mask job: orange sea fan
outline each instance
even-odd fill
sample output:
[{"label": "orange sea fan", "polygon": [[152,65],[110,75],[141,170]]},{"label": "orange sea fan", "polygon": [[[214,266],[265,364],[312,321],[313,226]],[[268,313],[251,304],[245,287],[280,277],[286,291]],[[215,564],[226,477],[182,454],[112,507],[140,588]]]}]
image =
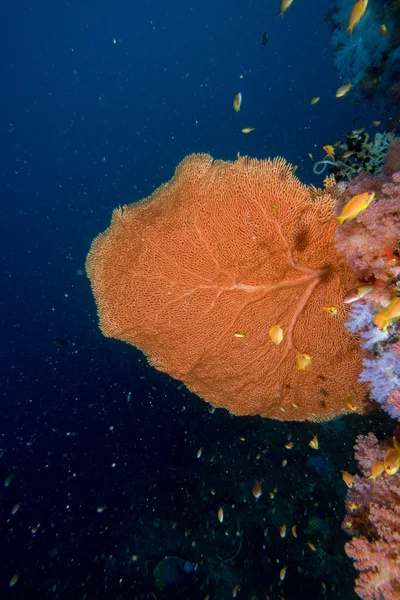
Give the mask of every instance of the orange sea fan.
[{"label": "orange sea fan", "polygon": [[[208,155],[189,155],[176,169],[175,176],[146,199],[114,210],[110,227],[93,241],[86,266],[98,308],[101,329],[104,335],[121,339],[140,348],[155,367],[184,382],[188,388],[214,405],[227,408],[236,415],[258,415],[284,420],[324,421],[350,411],[344,400],[349,394],[361,412],[366,407],[368,387],[358,382],[362,356],[357,339],[344,328],[346,317],[345,292],[358,282],[335,248],[334,233],[337,226],[333,208],[334,202],[328,192],[318,193],[304,185],[292,174],[290,165],[281,158],[262,161],[240,157],[234,162],[215,161]],[[272,342],[267,333],[273,325],[280,325],[285,334],[279,345]],[[299,371],[295,357],[306,352],[312,359],[306,371]],[[322,308],[335,305],[338,313],[333,318]]]}]

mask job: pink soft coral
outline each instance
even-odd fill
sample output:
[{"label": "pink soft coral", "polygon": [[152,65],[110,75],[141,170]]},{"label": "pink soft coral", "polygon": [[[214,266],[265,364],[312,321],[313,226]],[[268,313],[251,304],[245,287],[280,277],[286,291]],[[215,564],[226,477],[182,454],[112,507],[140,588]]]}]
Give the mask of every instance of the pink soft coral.
[{"label": "pink soft coral", "polygon": [[369,478],[373,464],[378,460],[382,461],[387,449],[392,445],[389,440],[379,443],[374,434],[370,433],[366,436],[358,436],[356,447],[356,458],[364,476],[356,476],[353,486],[348,493],[346,501],[347,513],[342,527],[355,537],[345,545],[346,552],[355,562],[355,566],[360,573],[356,581],[355,591],[363,600],[399,600],[400,596],[400,471],[391,476],[385,474],[378,477],[375,482]]},{"label": "pink soft coral", "polygon": [[385,174],[390,176],[395,173],[400,171],[400,138],[396,138],[391,144],[388,150],[387,156],[383,170],[384,170]]},{"label": "pink soft coral", "polygon": [[366,191],[375,191],[375,199],[365,212],[357,216],[355,220],[338,227],[335,240],[338,250],[344,254],[348,263],[360,279],[382,278],[388,267],[388,261],[400,235],[400,172],[393,174],[392,178],[361,173],[348,186],[346,201],[351,197]]}]

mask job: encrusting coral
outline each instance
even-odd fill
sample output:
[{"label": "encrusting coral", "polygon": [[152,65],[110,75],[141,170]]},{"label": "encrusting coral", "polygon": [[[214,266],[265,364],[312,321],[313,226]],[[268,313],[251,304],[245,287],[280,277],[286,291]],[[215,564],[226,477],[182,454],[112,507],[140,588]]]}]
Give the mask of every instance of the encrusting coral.
[{"label": "encrusting coral", "polygon": [[[145,200],[114,210],[110,227],[93,241],[86,265],[98,309],[101,329],[105,335],[123,340],[140,348],[153,366],[184,382],[188,388],[215,406],[224,407],[237,415],[258,415],[284,420],[324,421],[350,411],[345,400],[350,395],[361,411],[366,408],[368,385],[358,382],[362,366],[362,351],[355,336],[344,327],[348,310],[343,301],[344,293],[356,283],[355,276],[335,247],[334,237],[337,226],[333,198],[328,191],[305,186],[292,174],[292,167],[280,158],[262,161],[239,157],[235,162],[214,161],[209,155],[190,155],[178,167],[174,177]],[[278,325],[283,333],[282,343],[270,339],[269,330]],[[332,317],[329,310],[333,305],[338,313]]]}]

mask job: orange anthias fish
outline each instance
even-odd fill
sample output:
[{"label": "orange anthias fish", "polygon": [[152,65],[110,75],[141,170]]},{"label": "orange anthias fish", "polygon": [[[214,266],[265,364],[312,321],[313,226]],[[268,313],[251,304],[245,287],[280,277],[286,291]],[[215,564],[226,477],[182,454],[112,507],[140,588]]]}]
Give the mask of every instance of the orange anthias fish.
[{"label": "orange anthias fish", "polygon": [[343,480],[349,489],[350,488],[353,486],[355,478],[355,475],[350,474],[348,471],[341,471]]},{"label": "orange anthias fish", "polygon": [[324,312],[325,312],[331,317],[333,317],[337,315],[337,308],[334,306],[329,306],[325,307],[322,307],[321,311]]},{"label": "orange anthias fish", "polygon": [[364,15],[366,11],[368,4],[368,0],[358,0],[354,5],[350,15],[349,21],[349,25],[346,31],[349,31],[352,36],[354,27],[355,27],[359,24],[361,19]]},{"label": "orange anthias fish", "polygon": [[271,340],[274,344],[278,345],[282,342],[284,335],[282,328],[278,325],[274,325],[276,326],[272,326],[269,330],[269,336]]},{"label": "orange anthias fish", "polygon": [[382,309],[382,310],[373,316],[373,322],[381,331],[385,332],[387,329],[389,324],[396,321],[400,319],[400,297],[395,297],[386,308]]},{"label": "orange anthias fish", "polygon": [[387,28],[385,24],[382,24],[379,28],[379,30],[382,36],[387,36],[388,33]]},{"label": "orange anthias fish", "polygon": [[296,355],[296,359],[297,365],[299,371],[304,371],[308,368],[311,361],[311,357],[306,353],[304,353]]},{"label": "orange anthias fish", "polygon": [[309,445],[311,448],[316,450],[319,449],[319,444],[317,436],[315,435],[309,443]]},{"label": "orange anthias fish", "polygon": [[281,12],[277,15],[283,17],[285,12],[286,12],[293,2],[293,0],[282,0],[281,3]]},{"label": "orange anthias fish", "polygon": [[323,148],[327,154],[326,155],[327,157],[334,158],[335,153],[335,149],[334,149],[333,145],[324,145]]},{"label": "orange anthias fish", "polygon": [[346,405],[351,411],[356,412],[358,411],[358,407],[353,401],[351,396],[347,395],[346,395],[345,399],[345,403]]},{"label": "orange anthias fish", "polygon": [[262,481],[260,480],[256,480],[253,486],[252,491],[253,496],[257,499],[256,500],[261,497],[262,493]]},{"label": "orange anthias fish", "polygon": [[314,97],[310,100],[310,104],[313,105],[317,103],[320,99],[320,97]]},{"label": "orange anthias fish", "polygon": [[251,127],[246,127],[241,130],[242,133],[247,134],[255,130],[257,128]]},{"label": "orange anthias fish", "polygon": [[365,211],[371,203],[375,197],[375,192],[368,191],[357,195],[353,197],[350,201],[346,203],[337,219],[340,226],[346,221],[351,221],[358,215]]},{"label": "orange anthias fish", "polygon": [[395,440],[395,444],[394,448],[389,448],[386,453],[384,459],[384,467],[386,474],[390,475],[394,475],[398,471],[400,467],[400,447]]},{"label": "orange anthias fish", "polygon": [[377,477],[381,475],[385,470],[385,466],[384,465],[381,461],[378,460],[373,463],[371,471],[371,476],[368,477],[368,479],[373,479],[375,483]]},{"label": "orange anthias fish", "polygon": [[242,104],[242,95],[239,91],[235,96],[233,102],[233,108],[235,112],[239,112]]},{"label": "orange anthias fish", "polygon": [[353,85],[350,81],[349,83],[344,85],[340,86],[336,92],[336,98],[339,98],[345,96],[353,86]]}]

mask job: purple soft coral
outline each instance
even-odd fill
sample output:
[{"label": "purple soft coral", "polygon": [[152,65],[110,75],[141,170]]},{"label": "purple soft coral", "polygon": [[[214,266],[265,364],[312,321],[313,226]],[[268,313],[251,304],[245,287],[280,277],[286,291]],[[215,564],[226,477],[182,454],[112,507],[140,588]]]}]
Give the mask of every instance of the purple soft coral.
[{"label": "purple soft coral", "polygon": [[400,412],[397,411],[396,403],[388,402],[390,395],[396,390],[400,390],[400,358],[393,352],[388,351],[383,353],[378,357],[374,359],[364,359],[364,369],[360,377],[360,381],[371,383],[371,397],[376,401],[383,405],[383,408],[394,418],[400,418]]}]

